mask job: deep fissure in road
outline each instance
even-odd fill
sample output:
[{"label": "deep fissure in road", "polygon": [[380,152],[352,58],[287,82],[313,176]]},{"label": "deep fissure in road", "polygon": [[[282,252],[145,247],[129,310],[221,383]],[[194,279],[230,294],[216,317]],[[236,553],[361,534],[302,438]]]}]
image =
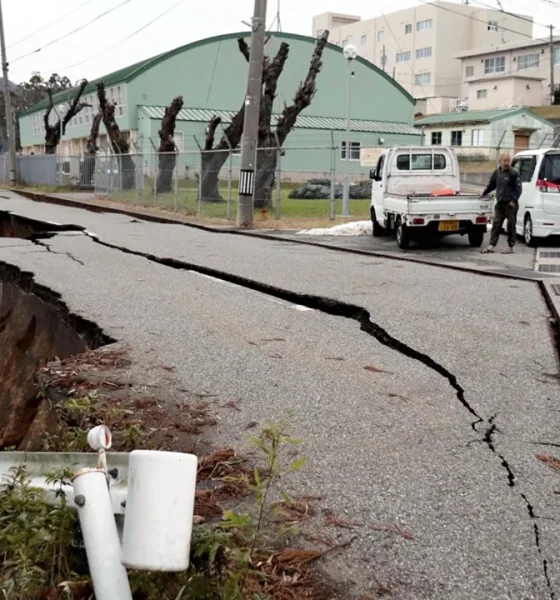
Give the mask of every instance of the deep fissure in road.
[{"label": "deep fissure in road", "polygon": [[114,342],[115,340],[104,334],[96,324],[71,313],[59,294],[35,282],[32,274],[0,261],[0,448],[19,446],[27,441],[42,400],[36,388],[36,376],[39,370],[46,362],[55,358],[61,359]]},{"label": "deep fissure in road", "polygon": [[[85,228],[71,227],[52,231],[49,224],[22,218],[0,211],[0,228],[9,219],[13,231],[28,231],[25,235],[18,236],[36,243],[41,239],[52,237],[61,231],[81,231],[96,243],[113,250],[140,257],[155,263],[174,269],[191,271],[208,276],[248,289],[333,316],[341,317],[358,322],[361,330],[376,339],[379,343],[423,364],[444,378],[455,392],[456,398],[475,420],[470,424],[475,432],[480,433],[478,425],[486,423],[488,426],[481,440],[498,459],[507,476],[508,485],[513,489],[516,485],[516,480],[513,470],[503,455],[498,452],[495,446],[494,439],[498,429],[495,423],[496,415],[487,420],[483,418],[467,400],[464,389],[458,382],[457,377],[446,368],[426,354],[421,352],[392,336],[383,328],[372,321],[370,312],[364,307],[324,297],[295,292],[208,267],[171,258],[161,258],[149,253],[137,251],[100,240],[98,236],[85,232]],[[542,552],[538,519],[531,504],[524,493],[520,493],[535,532],[535,545],[540,557],[551,600],[556,599],[548,572],[548,563]],[[2,272],[10,268],[22,273],[17,269],[0,262],[0,282],[2,278]],[[116,341],[104,336],[104,344]],[[33,281],[32,274],[26,273],[27,281]],[[64,253],[77,262],[83,264],[68,253]],[[52,251],[48,245],[41,243],[48,251]],[[0,311],[0,335],[2,320]],[[48,294],[56,294],[49,289]],[[97,326],[87,322],[91,326]]]},{"label": "deep fissure in road", "polygon": [[[498,459],[507,476],[508,485],[513,489],[516,485],[516,479],[513,470],[503,455],[498,452],[494,443],[494,435],[498,431],[495,423],[496,415],[486,421],[466,399],[464,388],[458,382],[457,377],[446,368],[428,355],[413,348],[392,336],[384,329],[372,321],[370,312],[365,308],[341,301],[319,296],[295,292],[208,267],[171,258],[163,258],[147,253],[130,249],[103,241],[93,234],[86,234],[95,242],[105,247],[125,253],[142,257],[152,262],[174,269],[191,271],[208,276],[286,301],[328,314],[353,320],[359,323],[360,329],[374,338],[381,344],[425,365],[446,379],[455,392],[458,401],[475,419],[470,426],[479,434],[478,426],[482,423],[487,423],[488,427],[481,440]],[[550,600],[556,600],[548,570],[548,563],[542,552],[538,522],[533,507],[524,494],[520,493],[535,532],[535,545],[542,564],[543,573],[550,595]]]}]

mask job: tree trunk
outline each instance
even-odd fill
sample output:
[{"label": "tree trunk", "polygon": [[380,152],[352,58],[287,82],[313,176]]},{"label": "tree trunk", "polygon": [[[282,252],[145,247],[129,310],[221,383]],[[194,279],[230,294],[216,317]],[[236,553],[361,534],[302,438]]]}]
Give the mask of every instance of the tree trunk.
[{"label": "tree trunk", "polygon": [[156,184],[156,192],[157,194],[173,192],[173,176],[176,165],[177,156],[175,152],[170,152],[168,153],[158,153],[158,174]]},{"label": "tree trunk", "polygon": [[135,189],[136,183],[136,165],[133,159],[129,154],[130,146],[128,139],[122,133],[116,121],[115,114],[115,105],[107,101],[104,82],[98,82],[97,88],[100,110],[103,116],[103,120],[114,154],[117,155],[122,189],[126,190]]},{"label": "tree trunk", "polygon": [[200,195],[203,202],[225,202],[219,191],[219,175],[222,168],[229,156],[227,151],[215,151],[211,150],[201,152],[201,170]]},{"label": "tree trunk", "polygon": [[161,128],[159,132],[160,141],[158,161],[158,175],[156,183],[156,193],[168,193],[172,191],[173,187],[173,175],[176,165],[176,153],[177,148],[173,138],[176,124],[176,120],[183,106],[183,98],[180,96],[174,98],[170,105],[166,107]]},{"label": "tree trunk", "polygon": [[96,155],[99,149],[97,145],[101,121],[103,116],[101,112],[98,112],[94,118],[86,146],[86,153],[84,160],[81,176],[81,187],[88,188],[94,187],[94,183],[96,166]]},{"label": "tree trunk", "polygon": [[257,166],[255,178],[255,186],[254,207],[260,209],[269,209],[273,207],[272,197],[274,186],[276,179],[277,157],[278,151],[275,149],[259,149],[258,152]]}]

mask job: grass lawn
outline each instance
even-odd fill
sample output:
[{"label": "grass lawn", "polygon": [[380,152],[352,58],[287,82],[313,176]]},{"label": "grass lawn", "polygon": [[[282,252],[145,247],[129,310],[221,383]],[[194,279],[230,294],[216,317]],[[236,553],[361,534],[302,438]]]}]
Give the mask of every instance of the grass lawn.
[{"label": "grass lawn", "polygon": [[[151,185],[146,184],[145,190],[112,192],[107,198],[113,202],[178,212],[186,215],[204,220],[210,219],[227,220],[229,214],[232,221],[236,220],[238,199],[237,182],[232,185],[230,205],[228,210],[228,185],[220,186],[219,190],[225,202],[204,202],[200,206],[197,199],[198,191],[195,181],[192,185],[185,185],[183,181],[175,193],[154,195]],[[289,195],[294,185],[287,184],[281,188],[280,207],[281,221],[276,220],[276,194],[273,194],[274,207],[266,211],[255,209],[255,224],[267,222],[269,227],[294,228],[333,224],[329,219],[330,203],[329,199],[301,200],[290,199]],[[353,220],[368,218],[370,203],[368,199],[350,201],[350,209]],[[335,215],[342,214],[342,200],[335,200]]]}]

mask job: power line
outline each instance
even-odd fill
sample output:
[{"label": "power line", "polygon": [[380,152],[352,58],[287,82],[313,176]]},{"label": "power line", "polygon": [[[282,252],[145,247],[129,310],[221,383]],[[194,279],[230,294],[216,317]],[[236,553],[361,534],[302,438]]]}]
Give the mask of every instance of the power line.
[{"label": "power line", "polygon": [[496,12],[498,12],[518,19],[529,23],[533,25],[539,25],[543,27],[549,27],[549,25],[547,24],[540,23],[530,18],[520,15],[501,9],[495,7],[491,5],[485,3],[479,0],[471,0],[475,3],[490,9]]},{"label": "power line", "polygon": [[132,0],[125,0],[113,8],[112,8],[98,15],[90,20],[86,23],[81,25],[68,33],[55,39],[41,47],[33,51],[19,57],[10,62],[13,63],[37,53],[55,44],[62,40],[67,38],[81,30],[87,27],[92,23],[100,19],[118,9],[131,1]]},{"label": "power line", "polygon": [[116,43],[106,48],[100,52],[76,63],[61,68],[59,72],[81,65],[102,55],[118,46],[126,41],[127,41],[166,15],[186,0],[178,0],[176,3],[155,17],[147,23],[124,38]]},{"label": "power line", "polygon": [[[424,4],[432,6],[461,16],[487,25],[487,21],[477,18],[472,15],[468,15],[439,4],[437,4],[428,0],[419,0]],[[527,38],[533,40],[534,38],[530,35],[502,26],[499,27],[504,31],[507,31]]]},{"label": "power line", "polygon": [[68,17],[74,14],[83,7],[95,0],[87,0],[81,4],[64,15],[59,17],[43,26],[33,31],[24,37],[17,40],[8,46],[8,49],[20,44],[25,41],[26,41],[32,37],[36,34],[50,27],[55,24],[57,24]]}]

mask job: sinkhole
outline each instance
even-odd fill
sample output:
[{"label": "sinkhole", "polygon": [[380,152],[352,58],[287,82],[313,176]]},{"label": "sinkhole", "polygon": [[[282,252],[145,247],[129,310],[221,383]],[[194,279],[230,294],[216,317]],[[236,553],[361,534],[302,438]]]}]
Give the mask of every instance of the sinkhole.
[{"label": "sinkhole", "polygon": [[[19,448],[25,444],[41,402],[41,396],[36,384],[38,372],[47,362],[56,358],[62,359],[115,342],[94,323],[71,312],[59,294],[36,282],[32,273],[26,272],[2,260],[2,249],[0,245],[0,448],[14,447]],[[83,231],[78,227],[52,224],[26,218],[0,211],[0,237],[30,240],[48,238],[64,231]]]}]

